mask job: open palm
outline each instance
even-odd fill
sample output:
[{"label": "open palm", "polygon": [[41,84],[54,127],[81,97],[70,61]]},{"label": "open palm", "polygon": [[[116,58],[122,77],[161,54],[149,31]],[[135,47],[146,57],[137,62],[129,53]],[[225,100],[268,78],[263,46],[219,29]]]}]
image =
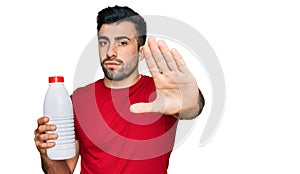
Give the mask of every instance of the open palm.
[{"label": "open palm", "polygon": [[170,115],[182,115],[186,114],[191,115],[195,115],[199,110],[198,102],[199,94],[198,87],[194,77],[188,69],[181,56],[176,49],[169,50],[167,46],[164,41],[160,41],[156,42],[155,38],[148,38],[148,45],[143,46],[142,50],[146,59],[146,61],[155,84],[157,96],[153,102],[149,103],[136,103],[131,106],[131,110],[136,113],[158,112],[163,114]]}]

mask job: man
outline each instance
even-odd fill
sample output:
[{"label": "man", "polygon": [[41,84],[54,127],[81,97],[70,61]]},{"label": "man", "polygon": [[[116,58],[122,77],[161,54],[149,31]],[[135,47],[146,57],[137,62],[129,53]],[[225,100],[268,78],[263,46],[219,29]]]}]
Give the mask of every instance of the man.
[{"label": "man", "polygon": [[[127,7],[107,7],[98,13],[97,22],[99,53],[101,64],[105,77],[85,87],[77,89],[72,96],[74,112],[76,139],[76,157],[65,160],[51,160],[47,157],[46,149],[54,147],[55,143],[45,141],[58,138],[56,134],[45,134],[46,131],[55,130],[55,125],[46,124],[50,119],[44,116],[38,119],[38,127],[35,131],[35,143],[41,155],[42,167],[45,173],[73,173],[79,156],[81,154],[81,173],[112,174],[166,174],[170,155],[173,146],[177,123],[177,119],[192,119],[200,114],[204,105],[204,99],[193,76],[189,71],[177,49],[169,49],[164,41],[156,41],[153,37],[149,38],[146,46],[146,23],[140,15]],[[152,77],[143,76],[138,73],[138,61],[145,58]]]}]

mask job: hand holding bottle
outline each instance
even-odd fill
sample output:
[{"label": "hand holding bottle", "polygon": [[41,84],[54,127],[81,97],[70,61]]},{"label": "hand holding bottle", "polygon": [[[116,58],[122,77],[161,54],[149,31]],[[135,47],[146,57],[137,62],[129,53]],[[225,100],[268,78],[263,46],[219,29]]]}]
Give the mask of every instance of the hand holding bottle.
[{"label": "hand holding bottle", "polygon": [[52,124],[45,124],[49,122],[49,118],[45,116],[43,116],[37,120],[37,124],[38,124],[37,128],[34,132],[35,136],[34,140],[37,148],[39,151],[41,155],[46,155],[46,150],[47,148],[51,148],[55,146],[55,142],[46,142],[49,140],[53,140],[57,139],[58,135],[53,133],[54,134],[46,134],[47,131],[55,131],[56,129],[56,125]]}]

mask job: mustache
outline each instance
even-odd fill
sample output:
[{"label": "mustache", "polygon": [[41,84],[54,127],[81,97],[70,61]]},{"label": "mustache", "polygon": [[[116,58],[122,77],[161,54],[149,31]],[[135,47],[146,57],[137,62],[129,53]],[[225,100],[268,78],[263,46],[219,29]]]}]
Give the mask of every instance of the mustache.
[{"label": "mustache", "polygon": [[115,58],[108,58],[104,60],[103,59],[102,64],[103,64],[108,61],[114,61],[120,63],[121,64],[124,62],[122,60]]}]

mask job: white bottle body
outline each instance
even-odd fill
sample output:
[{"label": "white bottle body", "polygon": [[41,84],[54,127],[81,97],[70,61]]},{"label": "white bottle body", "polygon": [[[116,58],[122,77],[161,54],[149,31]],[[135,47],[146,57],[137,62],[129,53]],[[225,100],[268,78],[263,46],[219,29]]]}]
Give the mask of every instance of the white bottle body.
[{"label": "white bottle body", "polygon": [[56,144],[55,146],[46,150],[48,157],[53,160],[61,160],[68,159],[74,157],[76,153],[75,136],[74,128],[73,109],[71,100],[69,95],[67,91],[62,82],[57,82],[53,83],[49,83],[49,87],[45,97],[44,104],[44,115],[50,118],[48,124],[55,124],[57,130],[53,131],[49,131],[46,133],[53,133],[58,134],[58,138],[55,140],[48,140],[48,142],[55,142]]}]

